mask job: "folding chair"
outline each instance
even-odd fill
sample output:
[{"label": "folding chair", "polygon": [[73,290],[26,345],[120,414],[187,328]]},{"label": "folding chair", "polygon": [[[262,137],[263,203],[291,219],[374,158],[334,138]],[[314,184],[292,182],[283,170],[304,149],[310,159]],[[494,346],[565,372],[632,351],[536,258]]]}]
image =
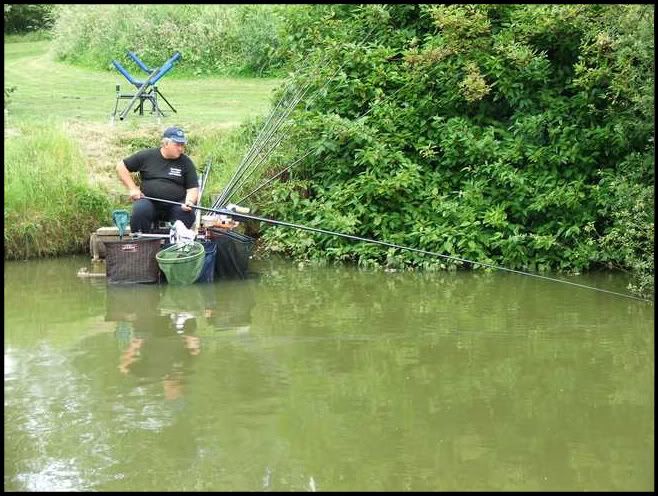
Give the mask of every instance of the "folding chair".
[{"label": "folding chair", "polygon": [[136,90],[136,93],[121,93],[120,85],[116,85],[116,91],[117,95],[114,109],[111,120],[114,123],[119,104],[119,100],[124,99],[130,100],[126,107],[119,115],[119,119],[123,120],[138,100],[139,102],[134,111],[142,115],[144,110],[144,103],[148,101],[151,105],[151,114],[156,113],[157,117],[165,116],[159,105],[158,96],[164,101],[175,114],[177,111],[159,90],[156,83],[173,68],[174,64],[182,57],[178,51],[159,68],[150,68],[141,61],[134,52],[128,51],[128,55],[142,70],[148,74],[148,78],[143,81],[135,79],[116,59],[111,62],[117,70],[121,73]]}]

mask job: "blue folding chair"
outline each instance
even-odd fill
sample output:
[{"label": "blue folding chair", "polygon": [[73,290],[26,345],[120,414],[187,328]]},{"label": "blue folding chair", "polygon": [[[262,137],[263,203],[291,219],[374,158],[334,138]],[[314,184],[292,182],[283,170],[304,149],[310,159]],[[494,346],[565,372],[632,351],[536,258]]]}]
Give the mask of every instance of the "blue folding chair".
[{"label": "blue folding chair", "polygon": [[144,103],[148,101],[151,105],[151,114],[155,113],[158,117],[165,116],[159,105],[158,96],[164,101],[175,114],[177,111],[158,89],[157,82],[165,76],[169,71],[173,69],[175,63],[181,58],[181,54],[177,51],[160,68],[151,68],[144,64],[134,52],[128,51],[128,55],[149,77],[145,80],[139,80],[135,78],[116,60],[111,61],[114,66],[128,81],[135,89],[135,93],[121,93],[120,85],[116,85],[116,90],[117,96],[114,110],[112,114],[112,124],[114,121],[117,113],[120,100],[125,99],[131,100],[126,107],[119,115],[119,119],[123,120],[136,103],[139,101],[139,103],[133,112],[139,111],[139,115],[143,115],[144,109]]}]

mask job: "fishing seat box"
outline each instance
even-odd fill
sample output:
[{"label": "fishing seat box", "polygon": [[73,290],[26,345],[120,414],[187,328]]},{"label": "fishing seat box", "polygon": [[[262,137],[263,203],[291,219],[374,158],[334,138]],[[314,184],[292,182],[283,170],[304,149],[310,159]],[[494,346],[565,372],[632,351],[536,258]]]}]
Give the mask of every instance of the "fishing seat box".
[{"label": "fishing seat box", "polygon": [[[92,233],[90,237],[90,252],[92,257],[92,261],[98,261],[106,258],[106,253],[105,242],[110,241],[118,241],[120,240],[118,227],[114,226],[109,227],[102,227],[96,230],[96,232]],[[124,233],[124,236],[130,235],[130,227],[126,226]]]},{"label": "fishing seat box", "polygon": [[[118,227],[114,226],[108,227],[101,227],[91,234],[89,243],[90,253],[93,261],[95,262],[106,258],[106,251],[105,242],[112,241],[118,241],[120,240]],[[154,233],[163,234],[168,234],[170,229],[170,224],[167,222],[160,222],[157,227]],[[131,235],[130,227],[126,226],[124,230],[124,238]]]}]

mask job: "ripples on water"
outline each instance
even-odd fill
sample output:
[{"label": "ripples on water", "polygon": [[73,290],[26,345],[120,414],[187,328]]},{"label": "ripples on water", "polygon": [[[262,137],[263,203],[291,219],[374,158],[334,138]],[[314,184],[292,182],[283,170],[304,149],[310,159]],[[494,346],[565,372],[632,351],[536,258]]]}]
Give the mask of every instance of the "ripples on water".
[{"label": "ripples on water", "polygon": [[[104,280],[76,278],[75,274],[88,260],[79,257],[30,263],[5,263],[5,490],[141,490],[364,491],[428,490],[653,490],[653,307],[640,302],[509,274],[438,273],[432,274],[367,272],[346,268],[298,268],[285,262],[257,263],[258,278],[182,288],[162,286],[108,287]],[[623,292],[625,280],[608,274],[579,277],[578,282]]]}]

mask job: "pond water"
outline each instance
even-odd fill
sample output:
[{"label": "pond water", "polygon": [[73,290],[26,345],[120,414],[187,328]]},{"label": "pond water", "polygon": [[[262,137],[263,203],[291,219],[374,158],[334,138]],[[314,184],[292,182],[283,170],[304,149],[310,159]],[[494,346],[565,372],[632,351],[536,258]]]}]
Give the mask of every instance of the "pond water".
[{"label": "pond water", "polygon": [[[394,273],[363,271],[347,267],[301,267],[286,261],[254,261],[255,278],[184,287],[161,285],[109,286],[103,278],[77,278],[78,268],[90,265],[86,256],[5,264],[4,490],[16,491],[66,490],[83,491],[338,491],[613,490],[650,491],[654,489],[654,312],[652,304],[509,273]],[[573,281],[623,293],[626,281],[619,275],[593,274],[569,278]]]}]

